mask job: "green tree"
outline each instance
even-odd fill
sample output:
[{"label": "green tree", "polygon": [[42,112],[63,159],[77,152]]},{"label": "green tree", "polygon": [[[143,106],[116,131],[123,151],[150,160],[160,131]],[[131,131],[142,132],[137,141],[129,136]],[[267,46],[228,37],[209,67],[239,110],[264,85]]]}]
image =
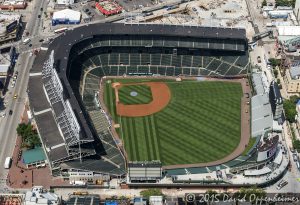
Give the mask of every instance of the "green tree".
[{"label": "green tree", "polygon": [[149,200],[149,197],[152,196],[164,196],[161,191],[160,189],[154,188],[149,188],[151,189],[144,190],[140,192],[141,196],[142,196],[147,199]]},{"label": "green tree", "polygon": [[[237,198],[235,199],[244,200],[248,202],[252,202],[250,203],[255,204],[257,203],[257,201],[255,200],[263,198],[266,196],[266,192],[262,189],[256,187],[253,187],[249,188],[242,188],[237,192],[233,196]],[[258,201],[258,203],[259,205],[260,201]]]},{"label": "green tree", "polygon": [[280,59],[270,58],[268,60],[271,66],[274,68],[277,66],[280,66],[281,62],[281,60]]},{"label": "green tree", "polygon": [[290,101],[296,104],[298,102],[299,98],[297,95],[293,95],[291,96],[290,97]]},{"label": "green tree", "polygon": [[35,129],[34,131],[33,128],[31,124],[28,124],[22,123],[18,125],[17,130],[17,134],[22,137],[23,146],[25,146],[31,149],[37,146],[41,146],[41,142],[39,137]]},{"label": "green tree", "polygon": [[296,106],[295,102],[294,102],[290,99],[288,100],[284,100],[283,105],[284,110],[285,114],[287,120],[291,123],[295,122],[295,117],[297,113],[296,108]]},{"label": "green tree", "polygon": [[279,85],[281,83],[279,78],[278,80],[277,78],[277,84]]},{"label": "green tree", "polygon": [[261,7],[267,6],[267,1],[265,0],[263,0]]},{"label": "green tree", "polygon": [[276,79],[278,75],[278,70],[274,70],[273,72],[275,77]]},{"label": "green tree", "polygon": [[297,0],[275,0],[276,4],[276,8],[278,6],[290,6],[295,7],[295,1]]}]

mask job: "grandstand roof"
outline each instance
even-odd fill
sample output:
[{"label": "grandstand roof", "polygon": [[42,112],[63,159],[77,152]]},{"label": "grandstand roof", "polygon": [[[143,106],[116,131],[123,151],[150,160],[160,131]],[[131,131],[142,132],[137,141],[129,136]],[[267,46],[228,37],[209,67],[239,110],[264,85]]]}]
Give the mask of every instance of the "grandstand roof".
[{"label": "grandstand roof", "polygon": [[69,155],[68,154],[64,141],[61,135],[59,130],[52,113],[53,112],[49,111],[38,115],[35,115],[35,117],[38,127],[39,132],[41,136],[43,142],[46,148],[48,148],[46,151],[48,156],[50,160],[54,161],[60,159],[64,158]]},{"label": "grandstand roof", "polygon": [[30,81],[29,79],[28,87],[29,91],[28,94],[30,101],[30,105],[33,111],[36,112],[42,111],[50,108],[50,105],[47,99],[42,86],[42,76],[40,75],[38,76],[30,76]]},{"label": "grandstand roof", "polygon": [[98,24],[88,24],[85,26],[79,27],[72,30],[67,31],[66,33],[68,37],[67,38],[79,39],[94,35],[152,35],[167,36],[188,37],[205,38],[228,39],[235,39],[246,40],[246,33],[245,29],[241,28],[232,28],[210,27],[186,26],[170,25],[148,24],[124,24],[112,23],[114,24],[106,23],[100,23]]},{"label": "grandstand roof", "polygon": [[261,74],[263,73],[253,73],[252,75],[254,87],[256,91],[256,94],[259,95],[265,93],[266,89],[266,83],[267,85],[266,78]]},{"label": "grandstand roof", "polygon": [[119,168],[110,163],[110,162],[99,159],[83,159],[81,163],[80,160],[76,160],[64,162],[61,166],[62,168],[66,168],[66,169],[70,168],[82,170],[87,170],[92,171],[99,172],[99,170],[104,173],[116,175],[123,175],[125,172],[125,170]]},{"label": "grandstand roof", "polygon": [[269,102],[269,98],[268,93],[264,93],[266,94],[257,95],[252,97],[251,100],[252,110],[251,115],[252,122],[251,131],[251,135],[254,136],[258,136],[271,129],[272,129],[273,121],[271,106]]}]

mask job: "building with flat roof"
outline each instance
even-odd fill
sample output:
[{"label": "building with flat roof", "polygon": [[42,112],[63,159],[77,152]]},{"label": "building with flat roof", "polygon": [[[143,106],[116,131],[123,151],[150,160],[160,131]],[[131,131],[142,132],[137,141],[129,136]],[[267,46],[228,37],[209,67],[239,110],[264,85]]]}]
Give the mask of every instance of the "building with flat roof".
[{"label": "building with flat roof", "polygon": [[63,24],[79,24],[81,20],[81,14],[80,12],[69,9],[65,9],[60,11],[54,12],[52,19],[52,25]]},{"label": "building with flat roof", "polygon": [[97,195],[71,195],[68,200],[67,200],[65,204],[68,205],[99,205],[100,203],[100,197]]},{"label": "building with flat roof", "polygon": [[74,0],[57,0],[56,3],[56,4],[63,5],[70,5],[74,4]]},{"label": "building with flat roof", "polygon": [[149,204],[152,205],[163,205],[163,196],[150,196],[149,199]]},{"label": "building with flat roof", "polygon": [[290,69],[287,69],[284,78],[284,80],[286,84],[287,92],[290,93],[299,93],[300,91],[300,62],[295,62],[290,65]]},{"label": "building with flat roof", "polygon": [[24,205],[56,205],[60,204],[60,200],[58,196],[56,194],[45,191],[42,186],[34,186],[31,191],[27,191],[25,195],[25,200]]},{"label": "building with flat roof", "polygon": [[1,21],[0,28],[0,44],[6,43],[7,42],[14,41],[18,39],[20,34],[21,20],[21,15],[17,14],[5,13],[0,13],[0,23]]},{"label": "building with flat roof", "polygon": [[3,10],[8,10],[25,9],[27,7],[27,3],[26,0],[4,0],[4,1],[0,3],[0,9]]}]

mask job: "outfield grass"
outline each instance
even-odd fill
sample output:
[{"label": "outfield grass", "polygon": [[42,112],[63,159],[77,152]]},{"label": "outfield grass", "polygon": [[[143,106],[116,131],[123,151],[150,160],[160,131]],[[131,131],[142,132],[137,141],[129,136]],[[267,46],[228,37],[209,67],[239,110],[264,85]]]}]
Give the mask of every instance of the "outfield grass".
[{"label": "outfield grass", "polygon": [[[120,102],[126,105],[139,104],[147,104],[151,102],[152,100],[152,96],[151,89],[149,86],[145,85],[125,85],[120,88],[118,93]],[[131,96],[131,92],[136,92],[137,94],[137,96]]]},{"label": "outfield grass", "polygon": [[214,82],[210,81],[204,82],[189,81],[179,82],[165,82],[170,87],[172,98],[168,106],[163,110],[150,116],[142,117],[121,117],[116,115],[115,102],[115,96],[110,84],[106,84],[104,98],[106,104],[115,122],[121,124],[121,129],[117,130],[124,143],[126,151],[130,160],[161,160],[164,165],[195,163],[199,163],[208,162],[220,159],[230,154],[239,145],[241,131],[240,130],[240,105],[242,94],[242,89],[240,83],[226,82]]}]

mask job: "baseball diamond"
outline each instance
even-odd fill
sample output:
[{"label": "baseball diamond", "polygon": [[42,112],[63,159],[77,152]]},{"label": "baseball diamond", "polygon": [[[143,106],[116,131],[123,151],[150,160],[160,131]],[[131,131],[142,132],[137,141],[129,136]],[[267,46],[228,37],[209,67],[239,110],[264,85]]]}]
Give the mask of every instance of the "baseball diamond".
[{"label": "baseball diamond", "polygon": [[117,90],[119,91],[118,94],[120,98],[120,103],[125,104],[123,105],[142,104],[147,104],[151,102],[152,100],[152,96],[151,91],[149,86],[145,85],[126,85],[121,87]]},{"label": "baseball diamond", "polygon": [[[184,81],[180,82],[172,81],[165,82],[171,92],[171,99],[167,106],[162,110],[151,115],[140,117],[127,117],[119,116],[116,111],[116,98],[114,90],[110,84],[106,83],[105,87],[104,98],[106,104],[115,122],[120,124],[120,128],[117,131],[124,144],[129,160],[136,161],[161,160],[164,165],[189,164],[211,162],[225,157],[233,152],[239,144],[241,136],[241,105],[242,91],[241,84],[236,82],[204,81]],[[114,82],[122,83],[122,79],[113,79]],[[137,78],[136,83],[140,82]]]}]

